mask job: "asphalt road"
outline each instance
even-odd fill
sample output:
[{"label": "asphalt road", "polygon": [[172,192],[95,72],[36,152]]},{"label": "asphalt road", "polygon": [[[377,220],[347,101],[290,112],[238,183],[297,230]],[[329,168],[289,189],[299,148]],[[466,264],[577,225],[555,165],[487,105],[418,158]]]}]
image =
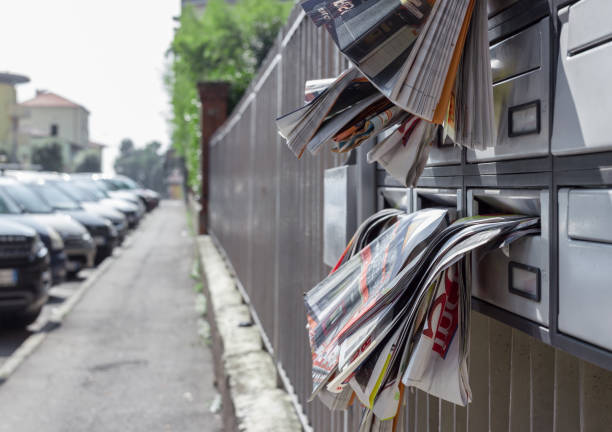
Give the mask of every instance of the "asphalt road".
[{"label": "asphalt road", "polygon": [[[191,239],[187,232],[184,206],[178,202],[164,202],[162,207],[147,217],[142,226],[133,236],[131,244],[92,285],[59,328],[52,331],[39,347],[0,388],[0,431],[21,432],[39,431],[54,432],[85,431],[221,431],[221,422],[218,416],[210,412],[210,406],[217,396],[213,383],[212,355],[197,333],[198,315],[195,309],[194,281],[190,277],[193,261]],[[29,334],[29,332],[0,333],[0,362]],[[71,285],[61,286],[56,296],[70,295]]]}]

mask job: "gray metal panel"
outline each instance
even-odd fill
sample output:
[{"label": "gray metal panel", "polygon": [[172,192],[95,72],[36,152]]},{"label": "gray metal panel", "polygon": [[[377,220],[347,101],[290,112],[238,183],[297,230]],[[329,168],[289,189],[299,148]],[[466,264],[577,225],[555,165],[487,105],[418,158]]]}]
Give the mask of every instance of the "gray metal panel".
[{"label": "gray metal panel", "polygon": [[542,42],[542,36],[537,25],[530,28],[494,45],[490,49],[492,76],[493,84],[495,84],[513,77],[538,69],[542,66],[542,52],[541,48]]},{"label": "gray metal panel", "polygon": [[452,145],[446,145],[434,144],[430,150],[427,166],[436,166],[445,165],[460,164],[462,160],[462,148],[458,146]]},{"label": "gray metal panel", "polygon": [[[599,45],[575,55],[570,55],[570,34],[579,32],[582,36],[573,36],[578,40],[582,41],[586,34],[591,34],[609,32],[612,28],[609,17],[605,12],[610,6],[610,1],[603,1],[608,6],[602,7],[601,2],[581,2],[559,11],[561,26],[559,56],[557,67],[557,76],[553,133],[552,138],[552,154],[563,155],[612,150],[612,123],[609,116],[612,111],[612,86],[610,79],[612,72],[612,42]],[[586,20],[590,15],[601,13],[601,20]],[[578,4],[580,13],[574,14],[573,10]]]},{"label": "gray metal panel", "polygon": [[[472,264],[473,273],[472,292],[475,297],[548,327],[549,321],[549,208],[549,190],[508,190],[468,189],[467,194],[467,216],[496,213],[515,213],[541,216],[541,235],[527,237],[512,243],[506,251],[496,250],[488,253],[474,252]],[[539,269],[540,276],[540,299],[536,300],[521,296],[510,291],[509,282],[510,262]]]},{"label": "gray metal panel", "polygon": [[500,12],[517,3],[520,0],[487,0],[487,11],[489,17],[493,16]]},{"label": "gray metal panel", "polygon": [[[559,211],[559,313],[558,326],[560,331],[602,347],[612,351],[612,316],[610,312],[612,305],[612,294],[609,281],[609,268],[612,261],[612,245],[603,243],[609,240],[609,225],[612,190],[575,190],[564,188],[559,191],[558,199]],[[578,225],[586,228],[588,237],[593,237],[594,242],[572,239],[568,233]],[[584,201],[580,197],[577,201],[572,195],[586,193],[594,197],[598,196],[587,209],[581,210],[573,207],[584,205]],[[577,217],[587,219],[580,221],[572,220]],[[597,239],[598,234],[602,235],[602,239]]]},{"label": "gray metal panel", "polygon": [[378,210],[389,208],[393,208],[405,210],[408,214],[415,210],[413,210],[412,194],[410,188],[390,187],[382,187],[378,189],[378,205],[377,203]]},{"label": "gray metal panel", "polygon": [[[498,136],[496,147],[491,146],[483,150],[467,150],[467,162],[477,162],[510,159],[519,159],[549,155],[549,111],[550,39],[549,18],[545,18],[539,22],[491,48],[493,69],[502,71],[497,74],[499,79],[504,79],[493,85],[495,116]],[[532,133],[515,135],[510,128],[510,112],[532,102],[537,104],[539,113],[539,130]]]},{"label": "gray metal panel", "polygon": [[612,189],[598,189],[592,190],[576,189],[569,192],[568,216],[567,235],[572,239],[599,242],[612,243],[612,231],[609,224],[612,213]]},{"label": "gray metal panel", "polygon": [[420,188],[413,188],[413,203],[414,211],[429,208],[449,208],[451,220],[454,220],[463,215],[463,193],[462,189]]},{"label": "gray metal panel", "polygon": [[570,7],[570,12],[568,29],[567,52],[571,54],[591,48],[603,42],[609,41],[612,37],[612,24],[609,19],[612,15],[612,3],[608,0],[581,0]]},{"label": "gray metal panel", "polygon": [[323,261],[332,268],[341,256],[357,227],[356,210],[356,179],[355,166],[343,166],[325,170],[324,179],[324,196],[323,223],[324,244]]}]

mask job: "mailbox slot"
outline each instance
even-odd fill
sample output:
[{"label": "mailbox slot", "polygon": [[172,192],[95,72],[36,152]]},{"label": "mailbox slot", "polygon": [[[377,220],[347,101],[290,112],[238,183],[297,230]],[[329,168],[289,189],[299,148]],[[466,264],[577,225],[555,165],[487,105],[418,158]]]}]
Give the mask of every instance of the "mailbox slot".
[{"label": "mailbox slot", "polygon": [[451,221],[456,220],[459,216],[463,214],[462,197],[462,189],[442,189],[420,188],[415,188],[413,191],[413,195],[414,211],[430,208],[443,208],[449,210],[449,217]]},{"label": "mailbox slot", "polygon": [[610,80],[612,72],[612,3],[608,0],[582,0],[559,11],[559,18],[561,23],[559,56],[557,64],[557,76],[554,121],[551,149],[554,155],[567,155],[612,150],[612,125],[609,114],[612,110],[612,84]]},{"label": "mailbox slot", "polygon": [[389,208],[394,208],[403,210],[408,213],[412,212],[412,197],[410,188],[384,187],[378,188],[378,210]]},{"label": "mailbox slot", "polygon": [[612,262],[612,236],[609,223],[612,212],[612,189],[578,189],[564,188],[559,191],[558,199],[559,217],[559,306],[558,325],[559,331],[598,346],[612,351],[612,316],[610,312],[612,305],[612,285],[610,281],[609,269]]},{"label": "mailbox slot", "polygon": [[474,252],[472,260],[472,292],[473,296],[518,315],[548,327],[549,323],[549,203],[549,190],[479,189],[469,189],[467,193],[467,208],[468,216],[498,214],[521,214],[541,217],[541,234],[537,236],[529,236],[516,241],[505,250],[496,250],[489,252]]},{"label": "mailbox slot", "polygon": [[549,152],[549,119],[550,19],[546,17],[537,23],[518,33],[490,47],[495,114],[498,138],[496,146],[489,145],[485,150],[467,150],[467,162],[479,162],[547,156]]}]

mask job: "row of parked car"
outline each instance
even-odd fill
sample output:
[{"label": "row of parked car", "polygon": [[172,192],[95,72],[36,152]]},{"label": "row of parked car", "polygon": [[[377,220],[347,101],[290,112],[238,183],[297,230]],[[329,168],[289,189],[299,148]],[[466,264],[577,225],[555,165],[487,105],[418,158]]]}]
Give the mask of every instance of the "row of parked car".
[{"label": "row of parked car", "polygon": [[136,228],[146,213],[151,211],[158,206],[161,197],[155,192],[144,188],[126,176],[105,176],[98,174],[68,174],[5,170],[0,177],[0,323],[15,326],[26,326],[36,319],[47,300],[50,287],[76,276],[84,268],[96,266],[113,253],[114,248],[121,244],[130,230]]}]

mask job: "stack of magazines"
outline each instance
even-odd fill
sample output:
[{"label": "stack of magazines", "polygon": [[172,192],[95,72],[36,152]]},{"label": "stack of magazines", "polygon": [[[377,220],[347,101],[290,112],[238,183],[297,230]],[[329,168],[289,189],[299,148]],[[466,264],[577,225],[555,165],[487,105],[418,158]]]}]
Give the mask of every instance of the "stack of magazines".
[{"label": "stack of magazines", "polygon": [[360,226],[331,274],[305,295],[309,338],[312,352],[313,399],[317,395],[331,410],[347,409],[356,399],[364,408],[360,431],[390,431],[397,427],[405,387],[413,387],[463,407],[471,401],[467,364],[469,346],[470,274],[468,254],[477,249],[491,249],[505,247],[522,236],[539,233],[539,218],[516,215],[482,216],[461,219],[451,224],[447,209],[426,209],[408,215],[396,210],[385,210],[372,216]]},{"label": "stack of magazines", "polygon": [[478,148],[494,145],[496,138],[495,130],[485,2],[472,0],[304,0],[300,4],[316,25],[325,26],[338,47],[354,65],[335,79],[306,82],[306,105],[277,119],[277,126],[292,152],[300,158],[307,148],[313,154],[326,146],[337,152],[348,152],[368,139],[387,131],[389,136],[368,158],[379,163],[393,176],[406,185],[414,182],[427,159],[429,147],[436,135],[436,127],[444,127],[445,138],[465,147]]}]

